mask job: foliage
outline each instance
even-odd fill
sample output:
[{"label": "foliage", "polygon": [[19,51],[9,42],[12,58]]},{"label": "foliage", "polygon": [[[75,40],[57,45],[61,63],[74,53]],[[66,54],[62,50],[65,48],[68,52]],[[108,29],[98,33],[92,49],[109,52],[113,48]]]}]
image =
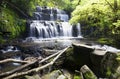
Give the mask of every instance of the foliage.
[{"label": "foliage", "polygon": [[[20,36],[22,32],[23,34],[26,29],[25,20],[26,19],[32,18],[31,17],[34,10],[35,12],[36,5],[45,6],[51,7],[55,7],[66,10],[69,14],[70,14],[70,13],[75,7],[75,6],[79,0],[1,0],[0,3],[1,7],[0,5],[0,31],[3,32],[9,32],[11,33],[10,37],[13,38],[17,36]],[[71,1],[73,2],[75,3],[71,3]],[[0,36],[2,36],[1,34]]]},{"label": "foliage", "polygon": [[93,73],[92,73],[89,71],[88,71],[85,73],[84,74],[85,79],[96,79],[96,78]]},{"label": "foliage", "polygon": [[114,28],[112,29],[112,33],[115,34],[120,34],[120,20],[116,20],[118,21],[113,23]]},{"label": "foliage", "polygon": [[104,44],[109,45],[111,45],[113,42],[114,41],[110,38],[101,38],[97,40],[97,42],[104,45]]},{"label": "foliage", "polygon": [[112,36],[114,32],[119,33],[120,35],[119,28],[120,28],[119,21],[120,17],[118,15],[120,14],[118,2],[117,3],[116,5],[115,0],[82,0],[81,2],[72,13],[72,17],[70,21],[72,24],[79,23],[77,22],[81,23],[83,31],[84,30],[90,29],[88,30],[90,31],[86,33],[91,36],[96,37],[101,36],[99,37],[104,37],[108,36],[106,37]]},{"label": "foliage", "polygon": [[25,21],[24,20],[20,20],[18,16],[19,15],[14,14],[16,13],[10,9],[6,7],[7,8],[1,8],[2,10],[1,14],[0,18],[1,16],[0,21],[0,31],[3,32],[9,32],[12,34],[9,36],[13,38],[17,36],[22,32],[25,31]]},{"label": "foliage", "polygon": [[112,73],[109,67],[107,69],[106,76],[109,77],[110,77]]},{"label": "foliage", "polygon": [[79,2],[79,0],[38,0],[37,6],[38,5],[43,6],[54,7],[62,9],[66,11],[67,11],[68,15],[69,14],[74,10],[76,6]]},{"label": "foliage", "polygon": [[81,75],[74,75],[74,78],[72,79],[83,79],[79,76]]}]

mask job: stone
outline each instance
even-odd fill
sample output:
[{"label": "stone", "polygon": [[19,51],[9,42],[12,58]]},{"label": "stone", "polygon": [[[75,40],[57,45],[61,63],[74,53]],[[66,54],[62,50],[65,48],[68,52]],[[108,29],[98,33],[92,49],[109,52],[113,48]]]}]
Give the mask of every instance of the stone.
[{"label": "stone", "polygon": [[61,69],[61,71],[66,78],[67,76],[67,79],[71,79],[72,77],[71,73],[67,70],[65,69]]},{"label": "stone", "polygon": [[90,66],[92,64],[90,58],[90,53],[94,51],[94,48],[91,46],[86,45],[82,44],[73,44],[73,53],[74,51],[73,58],[75,59],[75,63],[78,64],[79,67],[77,68],[81,67],[86,64],[86,65]]},{"label": "stone", "polygon": [[41,78],[43,79],[66,79],[66,78],[62,73],[60,70],[55,70],[51,72],[52,73],[46,74],[46,75]]},{"label": "stone", "polygon": [[91,59],[93,65],[99,66],[101,62],[101,61],[106,53],[108,51],[100,50],[95,49],[90,55],[90,59]]},{"label": "stone", "polygon": [[[101,69],[100,69],[102,74],[106,77],[110,77],[114,74],[116,74],[120,72],[119,69],[120,71],[119,65],[120,67],[120,61],[117,59],[120,57],[120,53],[107,52],[104,56],[101,62]],[[120,74],[119,73],[119,75],[120,75]]]},{"label": "stone", "polygon": [[116,70],[116,72],[109,77],[112,79],[120,79],[120,65]]},{"label": "stone", "polygon": [[92,65],[92,69],[96,74],[97,75],[101,75],[100,69],[101,67],[101,62],[103,58],[107,51],[102,50],[98,49],[96,49],[91,53],[90,54],[90,58]]},{"label": "stone", "polygon": [[57,79],[65,79],[67,78],[63,75],[60,75],[60,77],[59,75]]},{"label": "stone", "polygon": [[41,79],[39,75],[35,75],[31,76],[26,75],[24,78],[25,79]]},{"label": "stone", "polygon": [[97,79],[97,77],[87,65],[85,65],[81,67],[80,72],[82,72],[84,79]]}]

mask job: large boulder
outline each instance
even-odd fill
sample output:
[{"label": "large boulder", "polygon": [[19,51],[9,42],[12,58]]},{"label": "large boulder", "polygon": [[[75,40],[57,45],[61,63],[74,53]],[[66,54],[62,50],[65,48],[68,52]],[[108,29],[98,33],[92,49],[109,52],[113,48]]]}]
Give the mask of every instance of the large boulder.
[{"label": "large boulder", "polygon": [[94,48],[91,46],[80,44],[73,44],[73,53],[74,51],[73,58],[75,59],[75,63],[78,64],[79,67],[83,66],[85,64],[89,66],[91,65],[90,53],[94,51]]},{"label": "large boulder", "polygon": [[101,71],[100,70],[101,66],[101,62],[103,58],[107,51],[99,49],[95,49],[94,51],[90,53],[90,59],[92,63],[92,69],[96,74],[97,76],[102,75]]},{"label": "large boulder", "polygon": [[120,76],[120,72],[119,74],[120,70],[120,59],[119,61],[120,57],[120,53],[107,52],[104,56],[101,62],[101,69],[100,69],[103,75],[112,79],[118,79],[118,76]]}]

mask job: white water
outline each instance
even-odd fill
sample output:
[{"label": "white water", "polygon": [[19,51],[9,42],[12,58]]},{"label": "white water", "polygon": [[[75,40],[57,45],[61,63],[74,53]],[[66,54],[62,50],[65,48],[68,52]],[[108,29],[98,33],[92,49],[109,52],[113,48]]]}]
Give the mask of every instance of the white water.
[{"label": "white water", "polygon": [[120,49],[119,49],[106,45],[100,46],[102,45],[95,45],[91,46],[94,47],[96,49],[100,49],[106,51],[107,51],[110,52],[108,51],[115,53],[116,53],[120,52]]},{"label": "white water", "polygon": [[[67,37],[82,37],[81,34],[81,30],[79,22],[78,24],[73,26],[69,24],[71,23],[68,22],[69,19],[69,17],[65,12],[65,11],[58,9],[54,8],[50,8],[46,7],[42,8],[39,6],[36,7],[36,12],[33,13],[33,20],[30,21],[33,21],[29,23],[29,36],[27,36],[31,39],[35,38],[39,39],[50,38],[58,38],[62,37],[60,38]],[[75,30],[72,28],[76,28]]]},{"label": "white water", "polygon": [[18,52],[19,50],[18,51],[17,47],[13,46],[8,46],[4,49],[0,50],[2,53],[14,52]]},{"label": "white water", "polygon": [[[30,34],[29,32],[30,36],[31,37],[42,38],[46,38],[61,37],[73,37],[72,33],[74,32],[73,29],[73,27],[76,27],[71,25],[67,22],[59,22],[51,21],[47,21],[41,22],[43,21],[34,20],[30,25]],[[77,34],[77,36],[81,36],[80,25],[79,23],[77,27],[76,25],[77,29],[76,31],[78,32],[76,32]]]}]

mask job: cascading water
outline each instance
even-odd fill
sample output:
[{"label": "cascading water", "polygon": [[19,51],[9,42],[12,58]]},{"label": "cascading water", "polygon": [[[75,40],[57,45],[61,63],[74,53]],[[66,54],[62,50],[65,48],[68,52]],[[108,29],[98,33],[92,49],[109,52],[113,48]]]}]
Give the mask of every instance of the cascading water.
[{"label": "cascading water", "polygon": [[[44,38],[51,38],[55,37],[53,38],[58,37],[56,38],[61,37],[71,37],[75,36],[76,37],[81,36],[80,25],[81,24],[78,24],[74,26],[70,25],[68,22],[69,17],[68,16],[65,12],[66,11],[64,11],[54,8],[43,7],[37,6],[36,8],[36,12],[33,13],[33,19],[30,23],[29,21],[29,37],[33,37],[41,39]],[[76,28],[75,30],[73,29]]]}]

